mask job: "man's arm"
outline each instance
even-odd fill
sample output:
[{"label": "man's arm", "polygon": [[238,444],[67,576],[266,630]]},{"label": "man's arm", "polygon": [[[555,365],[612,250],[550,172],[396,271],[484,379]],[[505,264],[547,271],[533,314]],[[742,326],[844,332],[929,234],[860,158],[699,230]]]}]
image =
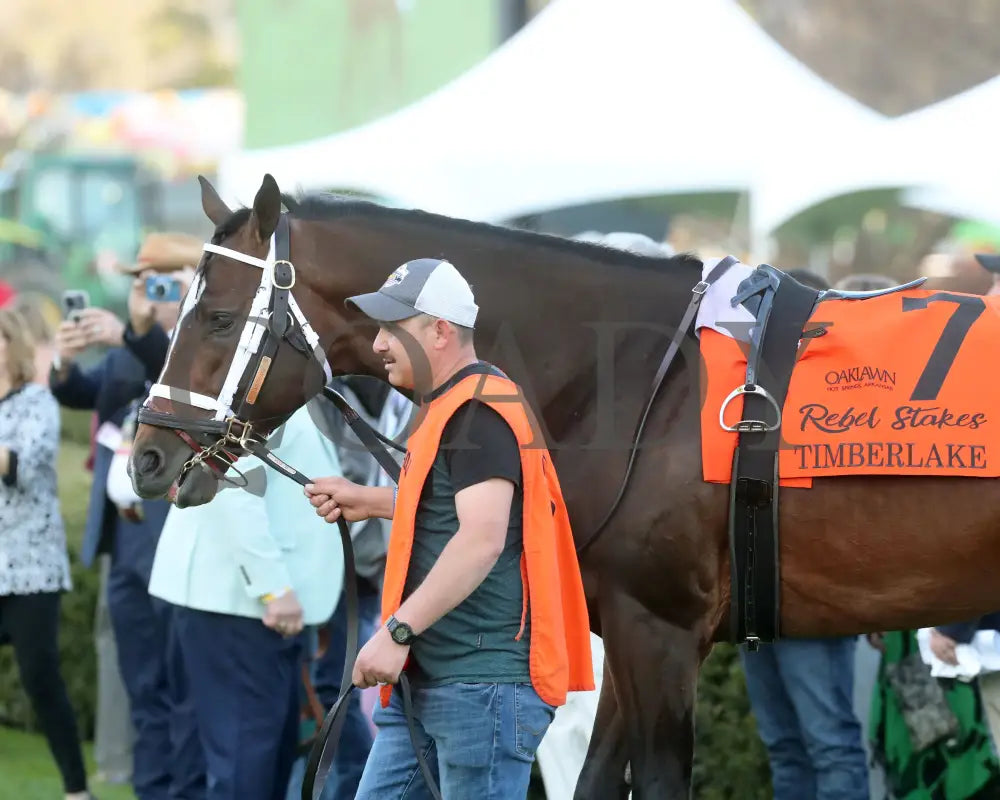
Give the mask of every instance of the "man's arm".
[{"label": "man's arm", "polygon": [[391,487],[373,487],[356,484],[340,476],[331,476],[317,479],[304,487],[304,493],[316,509],[315,513],[329,523],[335,522],[342,515],[346,522],[354,522],[375,517],[392,520],[394,510],[395,496],[395,489]]},{"label": "man's arm", "polygon": [[445,547],[424,581],[401,606],[395,616],[410,626],[416,634],[421,633],[462,602],[482,583],[498,560],[505,546],[514,488],[514,484],[503,478],[493,478],[463,489],[455,495],[456,509],[459,521],[459,529]]},{"label": "man's arm", "polygon": [[107,355],[96,365],[86,370],[81,369],[75,362],[63,362],[60,369],[52,369],[49,383],[51,392],[59,404],[68,408],[92,410],[95,408],[97,395],[105,376],[108,357]]}]

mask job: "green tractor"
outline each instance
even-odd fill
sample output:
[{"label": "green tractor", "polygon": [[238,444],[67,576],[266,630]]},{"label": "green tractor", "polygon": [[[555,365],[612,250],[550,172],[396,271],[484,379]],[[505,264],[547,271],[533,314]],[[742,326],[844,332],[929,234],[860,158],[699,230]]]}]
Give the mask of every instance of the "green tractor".
[{"label": "green tractor", "polygon": [[133,157],[84,154],[46,154],[30,156],[24,164],[4,174],[5,182],[0,188],[0,278],[21,292],[40,293],[57,301],[63,289],[86,289],[91,303],[124,314],[129,281],[116,271],[117,263],[130,263],[137,254],[143,229],[156,222],[156,184]]}]

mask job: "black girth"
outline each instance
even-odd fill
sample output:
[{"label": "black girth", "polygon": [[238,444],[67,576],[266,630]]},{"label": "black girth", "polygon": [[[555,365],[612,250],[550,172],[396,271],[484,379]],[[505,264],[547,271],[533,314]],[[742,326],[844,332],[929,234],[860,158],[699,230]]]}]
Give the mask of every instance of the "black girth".
[{"label": "black girth", "polygon": [[744,300],[758,319],[751,333],[746,384],[739,390],[744,399],[743,420],[734,426],[739,432],[732,468],[730,500],[731,636],[738,642],[746,641],[752,651],[760,641],[771,642],[780,636],[780,584],[778,523],[779,503],[779,448],[781,441],[781,414],[803,332],[819,293],[764,264],[745,280],[733,302]]}]

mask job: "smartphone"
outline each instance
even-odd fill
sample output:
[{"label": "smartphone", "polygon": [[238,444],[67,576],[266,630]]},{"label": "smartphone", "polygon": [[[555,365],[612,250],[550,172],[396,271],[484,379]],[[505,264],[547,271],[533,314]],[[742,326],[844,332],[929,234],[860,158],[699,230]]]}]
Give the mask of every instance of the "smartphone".
[{"label": "smartphone", "polygon": [[67,290],[62,293],[61,302],[64,318],[77,321],[81,311],[89,306],[89,295],[87,291],[83,290]]},{"label": "smartphone", "polygon": [[145,286],[147,299],[158,302],[179,302],[181,299],[181,282],[176,278],[160,275],[153,275],[146,278]]}]

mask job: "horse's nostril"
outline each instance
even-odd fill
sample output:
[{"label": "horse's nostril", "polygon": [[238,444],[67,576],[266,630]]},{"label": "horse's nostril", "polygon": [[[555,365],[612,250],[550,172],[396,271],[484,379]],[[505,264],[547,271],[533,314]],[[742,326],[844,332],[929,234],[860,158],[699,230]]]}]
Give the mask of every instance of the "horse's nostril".
[{"label": "horse's nostril", "polygon": [[149,448],[139,455],[136,464],[139,474],[146,477],[156,474],[160,469],[164,461],[162,453],[157,448]]}]

